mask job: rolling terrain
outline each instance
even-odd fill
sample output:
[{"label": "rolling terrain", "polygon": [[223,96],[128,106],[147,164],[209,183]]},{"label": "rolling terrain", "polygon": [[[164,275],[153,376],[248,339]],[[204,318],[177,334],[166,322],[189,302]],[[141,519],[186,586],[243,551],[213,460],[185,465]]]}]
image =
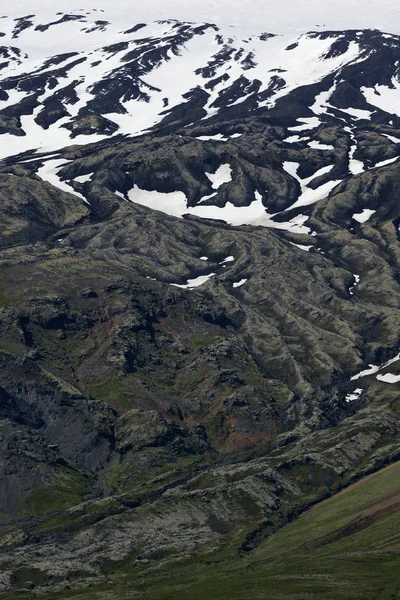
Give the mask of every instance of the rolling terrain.
[{"label": "rolling terrain", "polygon": [[0,21],[0,596],[62,598],[240,598],[391,599],[399,598],[397,527],[399,502],[400,262],[400,36],[372,29],[279,34],[265,31],[243,37],[241,30],[216,24],[172,21],[114,23],[97,10],[54,13],[51,19],[29,13]]}]

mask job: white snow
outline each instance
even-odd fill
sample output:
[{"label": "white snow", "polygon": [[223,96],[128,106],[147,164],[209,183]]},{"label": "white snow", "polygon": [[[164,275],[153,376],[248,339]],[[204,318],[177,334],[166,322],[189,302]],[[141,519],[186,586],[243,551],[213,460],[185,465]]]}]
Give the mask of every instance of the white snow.
[{"label": "white snow", "polygon": [[296,143],[300,142],[304,140],[304,138],[302,138],[298,135],[292,135],[294,136],[290,136],[282,141],[289,143]]},{"label": "white snow", "polygon": [[[271,38],[266,47],[270,51],[263,56],[262,68],[270,70],[277,67],[283,70],[282,77],[287,84],[277,91],[273,97],[265,102],[266,107],[273,105],[277,99],[295,88],[320,81],[330,73],[345,64],[354,60],[359,55],[359,48],[357,43],[351,42],[345,53],[339,56],[321,59],[329,50],[332,42],[328,39],[324,40],[306,35],[302,35],[296,40],[287,39],[287,46],[283,48],[279,38]],[[297,120],[303,124],[289,129],[295,131],[300,131],[316,127],[321,123],[317,117],[306,117]],[[286,50],[295,41],[297,45],[293,50]],[[256,76],[263,81],[264,78],[257,73]]]},{"label": "white snow", "polygon": [[247,279],[243,279],[238,282],[234,283],[233,284],[233,288],[237,288],[243,286],[247,281]]},{"label": "white snow", "polygon": [[311,176],[302,180],[297,174],[299,163],[287,161],[283,163],[283,169],[298,181],[301,187],[301,193],[297,201],[286,210],[297,208],[303,206],[307,206],[327,197],[332,190],[341,181],[339,180],[328,181],[315,189],[312,189],[309,185],[315,178],[328,173],[333,169],[334,165],[329,165],[320,169]]},{"label": "white snow", "polygon": [[396,144],[399,144],[400,142],[400,138],[387,134],[382,133],[381,135],[385,136],[386,137],[391,141]]},{"label": "white snow", "polygon": [[204,261],[208,261],[210,259],[206,256],[202,256],[201,258],[200,256],[200,260]]},{"label": "white snow", "polygon": [[312,245],[306,245],[298,244],[291,242],[289,242],[293,245],[304,251],[308,251],[314,246]]},{"label": "white snow", "polygon": [[323,144],[318,141],[314,140],[309,142],[308,141],[308,146],[314,149],[325,150],[334,150],[334,146],[333,145]]},{"label": "white snow", "polygon": [[29,163],[33,162],[37,162],[46,160],[50,158],[56,158],[59,154],[59,152],[53,152],[53,153],[43,156],[37,156],[36,158],[26,159],[25,159],[18,161],[17,162],[21,164]]},{"label": "white snow", "polygon": [[378,163],[373,167],[376,168],[377,168],[391,164],[397,160],[398,160],[399,156],[396,156],[396,157],[382,161]]},{"label": "white snow", "polygon": [[[356,380],[363,377],[375,374],[376,373],[383,370],[396,362],[400,360],[400,353],[393,358],[389,360],[385,363],[379,366],[373,365],[369,365],[370,368],[366,370],[362,371],[358,374],[352,377],[350,381]],[[378,376],[377,379],[381,377],[382,376]]]},{"label": "white snow", "polygon": [[162,193],[155,191],[148,191],[140,189],[138,186],[134,186],[134,188],[128,192],[129,199],[133,202],[152,209],[160,211],[172,216],[181,217],[188,212],[185,194],[183,192],[177,191],[169,193]]},{"label": "white snow", "polygon": [[327,112],[327,109],[331,107],[328,101],[336,87],[335,84],[328,90],[322,92],[316,96],[314,104],[310,107],[313,112],[317,115],[321,115]]},{"label": "white snow", "polygon": [[207,136],[206,135],[202,136],[196,136],[195,140],[196,139],[198,139],[204,141],[220,141],[227,142],[231,140],[232,139],[236,139],[242,136],[242,134],[240,133],[236,133],[229,136],[225,136],[222,134],[218,134]]},{"label": "white snow", "polygon": [[216,273],[212,273],[208,275],[203,275],[193,279],[189,279],[186,284],[170,284],[170,285],[184,289],[192,289],[200,286],[207,282],[210,279],[216,275]]},{"label": "white snow", "polygon": [[297,172],[300,165],[300,163],[295,162],[285,161],[282,166],[285,171],[290,175],[295,178],[301,183],[302,180],[298,177]]},{"label": "white snow", "polygon": [[217,190],[224,184],[232,181],[232,170],[229,164],[227,163],[219,166],[215,173],[206,173],[206,175],[212,184],[212,188]]},{"label": "white snow", "polygon": [[221,265],[232,262],[236,259],[232,256],[229,256],[224,259],[224,260],[219,263]]},{"label": "white snow", "polygon": [[362,223],[367,222],[370,218],[376,211],[377,210],[367,209],[362,209],[364,210],[360,213],[353,214],[352,218],[360,223]]},{"label": "white snow", "polygon": [[348,394],[345,399],[347,403],[358,400],[361,395],[363,391],[363,389],[362,388],[358,388],[353,391],[353,392]]},{"label": "white snow", "polygon": [[[42,72],[45,59],[63,52],[76,51],[78,55],[66,59],[61,67],[69,67],[64,76],[57,76],[58,82],[54,88],[48,87],[38,100],[42,103],[57,91],[61,91],[76,81],[79,102],[66,104],[69,114],[45,130],[34,121],[43,107],[38,106],[31,115],[22,115],[21,122],[26,136],[2,135],[0,158],[29,150],[51,151],[73,144],[84,144],[102,140],[109,136],[101,134],[80,135],[72,139],[71,134],[65,127],[92,98],[92,86],[103,80],[124,64],[122,60],[128,51],[144,44],[143,38],[151,38],[160,49],[174,30],[174,22],[160,22],[166,18],[187,19],[192,22],[216,22],[226,43],[238,49],[243,46],[254,55],[254,65],[247,71],[239,61],[232,57],[229,62],[216,67],[216,78],[225,73],[231,78],[227,81],[220,81],[211,92],[206,107],[205,120],[220,110],[213,105],[221,92],[244,73],[251,80],[260,79],[264,90],[271,82],[271,71],[282,68],[285,85],[260,106],[272,106],[281,97],[297,87],[317,82],[344,65],[355,61],[359,56],[360,48],[356,42],[351,42],[345,54],[324,58],[336,37],[323,39],[305,34],[300,22],[286,17],[287,0],[283,9],[260,0],[254,0],[250,11],[240,0],[205,1],[207,12],[201,2],[190,3],[179,0],[169,0],[164,4],[151,0],[136,6],[133,13],[128,0],[112,3],[107,0],[99,0],[105,8],[105,13],[94,10],[80,12],[83,22],[71,21],[56,25],[43,32],[35,30],[35,25],[59,19],[54,12],[62,10],[61,5],[69,12],[90,4],[88,0],[61,0],[55,9],[50,0],[35,0],[34,7],[26,0],[13,3],[9,0],[3,0],[2,11],[15,15],[35,13],[33,27],[21,32],[16,40],[12,40],[11,33],[15,23],[7,18],[4,22],[2,44],[21,46],[21,61],[14,60],[2,72],[2,77],[14,77],[29,72]],[[183,101],[182,95],[189,90],[204,86],[206,81],[196,70],[205,66],[220,50],[214,30],[209,29],[202,35],[197,35],[185,43],[178,52],[170,51],[167,58],[143,77],[141,88],[149,97],[149,102],[140,99],[122,101],[124,112],[110,112],[103,115],[119,126],[119,134],[138,135],[160,121],[165,111],[164,99],[168,98],[168,110]],[[319,118],[315,116],[298,119],[300,125],[289,128],[294,131],[310,130],[320,124]],[[0,102],[0,110],[22,99],[26,94],[19,89],[10,91],[10,99]],[[240,137],[240,132],[226,137],[221,133],[209,136],[197,136],[202,141],[214,140],[224,142]],[[310,20],[306,30],[319,28],[304,3],[300,12],[299,3],[292,14],[309,14]],[[100,16],[102,20],[110,20],[105,31],[86,32]],[[313,112],[323,111],[322,100],[328,100],[329,92],[317,96]],[[139,21],[149,23],[145,28],[128,35],[123,32]],[[267,40],[260,40],[259,33],[266,30],[284,33]],[[129,47],[112,52],[104,48],[125,40]],[[253,18],[255,5],[260,7],[260,15]],[[247,29],[251,21],[254,26],[254,34]],[[46,71],[57,71],[58,66],[49,66]],[[294,50],[286,50],[294,41],[297,45]],[[73,66],[74,62],[83,57],[87,60]],[[290,135],[286,141],[301,141]],[[238,99],[234,104],[245,101],[245,96]],[[317,0],[306,0],[314,5]],[[236,29],[229,26],[236,23]]]},{"label": "white snow", "polygon": [[363,377],[367,376],[372,375],[378,372],[381,368],[382,367],[378,366],[370,364],[368,369],[362,371],[349,379],[352,381],[357,380]]},{"label": "white snow", "polygon": [[175,217],[181,218],[186,214],[190,214],[207,219],[222,220],[233,226],[247,225],[260,226],[291,231],[294,233],[309,233],[311,230],[303,224],[309,217],[302,215],[295,217],[289,222],[282,223],[271,221],[273,215],[269,215],[262,203],[262,196],[256,192],[256,198],[248,207],[236,207],[228,201],[224,207],[198,205],[194,207],[187,208],[187,201],[184,193],[179,191],[168,193],[142,190],[135,185],[133,189],[128,192],[128,198],[133,202],[152,209],[160,211]]},{"label": "white snow", "polygon": [[[261,25],[265,30],[275,32],[290,31],[295,32],[323,28],[329,30],[355,29],[368,28],[373,29],[378,28],[391,33],[400,34],[400,15],[399,6],[391,0],[369,0],[368,5],[362,0],[337,0],[333,2],[321,2],[321,0],[287,0],[283,3],[260,0],[252,0],[251,7],[241,0],[205,0],[194,2],[183,0],[171,0],[161,3],[157,0],[147,0],[141,3],[135,3],[133,12],[131,0],[121,0],[114,2],[107,0],[96,0],[96,9],[106,11],[98,13],[98,18],[118,21],[118,25],[125,29],[129,26],[143,21],[174,18],[193,21],[222,23],[236,25],[241,27],[259,30]],[[53,20],[55,10],[68,12],[79,9],[88,10],[93,8],[93,0],[57,0],[57,5],[51,0],[36,0],[32,6],[32,0],[2,0],[2,13],[14,16],[36,13]],[[88,37],[96,35],[91,33]]]},{"label": "white snow", "polygon": [[351,128],[346,127],[345,130],[350,133],[351,142],[352,142],[349,152],[349,172],[355,175],[365,172],[364,164],[361,160],[354,159],[354,155],[357,149],[357,142],[354,134]]},{"label": "white snow", "polygon": [[199,217],[210,219],[216,219],[223,220],[231,225],[238,226],[246,224],[268,226],[270,225],[270,221],[261,200],[256,200],[246,207],[237,207],[228,201],[225,206],[221,208],[216,206],[198,206],[185,210],[185,213],[193,214]]},{"label": "white snow", "polygon": [[373,105],[389,113],[400,116],[400,81],[393,77],[391,82],[393,87],[391,88],[387,86],[378,85],[373,88],[361,87],[361,90],[365,97],[368,103]]},{"label": "white snow", "polygon": [[198,202],[198,204],[200,204],[207,200],[208,200],[214,197],[219,193],[217,192],[215,192],[209,195],[203,196]]},{"label": "white snow", "polygon": [[387,383],[392,384],[400,382],[400,375],[396,375],[388,373],[383,375],[378,375],[376,379],[383,382]]},{"label": "white snow", "polygon": [[[363,162],[349,157],[349,169],[352,174],[355,175],[360,174],[364,172],[364,166]],[[354,154],[355,148],[354,146],[350,152],[349,156],[353,156],[351,155]]]},{"label": "white snow", "polygon": [[340,111],[348,114],[358,120],[366,119],[369,120],[371,119],[372,113],[371,111],[352,108],[341,108]]},{"label": "white snow", "polygon": [[198,136],[195,138],[204,141],[227,141],[228,138],[224,137],[223,134],[214,134],[216,135],[206,136]]},{"label": "white snow", "polygon": [[80,176],[74,178],[74,181],[81,183],[84,183],[90,181],[93,175],[93,173],[89,173],[91,174],[88,174]]},{"label": "white snow", "polygon": [[67,165],[69,161],[65,161],[65,159],[56,159],[52,160],[48,160],[43,166],[38,169],[37,174],[42,180],[47,182],[67,193],[72,194],[79,197],[86,203],[88,203],[87,199],[81,194],[75,191],[66,181],[62,181],[58,176],[58,172],[63,166]]},{"label": "white snow", "polygon": [[358,285],[360,280],[360,276],[356,274],[353,274],[353,276],[355,280],[355,282],[353,286],[349,288],[349,292],[351,296],[352,295],[354,294],[354,290],[357,285]]},{"label": "white snow", "polygon": [[[45,130],[34,121],[38,109],[35,110],[33,115],[23,115],[21,118],[21,124],[26,136],[14,136],[8,133],[2,134],[0,137],[1,142],[0,147],[0,159],[31,150],[36,150],[42,152],[51,152],[72,144],[83,145],[99,141],[108,137],[104,135],[82,135],[76,136],[72,141],[69,131],[60,126],[68,122],[69,118],[65,117]],[[0,101],[0,111],[3,105]]]},{"label": "white snow", "polygon": [[303,124],[297,126],[289,127],[288,130],[291,131],[303,131],[311,129],[318,127],[321,123],[318,117],[308,117],[310,118],[306,118],[296,119]]}]

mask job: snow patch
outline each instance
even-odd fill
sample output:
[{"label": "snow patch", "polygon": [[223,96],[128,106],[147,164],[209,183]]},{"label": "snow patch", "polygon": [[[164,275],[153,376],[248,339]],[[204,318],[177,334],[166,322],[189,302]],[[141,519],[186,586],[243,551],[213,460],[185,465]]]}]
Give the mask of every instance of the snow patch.
[{"label": "snow patch", "polygon": [[360,397],[363,391],[363,389],[361,388],[357,388],[352,392],[347,395],[345,399],[347,403],[358,400]]},{"label": "snow patch", "polygon": [[308,251],[307,252],[314,246],[312,245],[305,245],[297,244],[293,242],[289,242],[293,245],[304,251]]},{"label": "snow patch", "polygon": [[360,373],[352,377],[351,376],[351,381],[367,376],[372,375],[382,370],[383,370],[396,362],[400,360],[400,353],[393,358],[389,360],[385,363],[384,364],[379,366],[373,365],[369,365],[370,368],[366,370],[361,371]]},{"label": "snow patch", "polygon": [[229,136],[225,136],[222,134],[218,134],[207,136],[206,135],[202,136],[196,136],[195,140],[196,139],[203,141],[218,141],[227,142],[233,139],[237,139],[243,135],[240,133],[236,133]]},{"label": "snow patch", "polygon": [[74,182],[75,181],[82,184],[87,182],[90,181],[93,175],[93,173],[90,173],[90,174],[79,176],[74,178]]},{"label": "snow patch", "polygon": [[382,161],[376,164],[373,168],[377,168],[385,166],[390,164],[398,160],[399,156],[396,156],[396,157]]},{"label": "snow patch", "polygon": [[323,144],[318,141],[314,140],[307,143],[310,148],[321,150],[334,150],[334,146],[333,145]]},{"label": "snow patch", "polygon": [[216,275],[216,273],[212,273],[208,275],[203,275],[193,279],[189,279],[186,284],[169,284],[173,286],[184,289],[192,289],[200,286],[207,282],[209,280]]},{"label": "snow patch", "polygon": [[289,137],[283,140],[283,142],[289,143],[291,144],[300,142],[304,140],[304,138],[302,138],[298,135],[292,135],[294,136],[289,136]]},{"label": "snow patch", "polygon": [[381,367],[379,366],[374,365],[370,364],[368,369],[362,371],[356,375],[350,378],[352,379],[349,380],[354,381],[360,379],[360,378],[375,374],[379,371]]},{"label": "snow patch", "polygon": [[237,288],[243,286],[247,281],[247,279],[243,279],[238,282],[234,283],[233,284],[233,288]]},{"label": "snow patch", "polygon": [[172,216],[181,218],[187,212],[186,197],[184,193],[180,191],[176,191],[168,193],[163,193],[156,191],[148,191],[140,189],[136,184],[133,189],[128,192],[128,197],[130,201],[152,209],[160,211]]},{"label": "snow patch", "polygon": [[316,128],[317,127],[321,124],[320,120],[316,117],[308,117],[310,118],[305,118],[297,119],[300,123],[304,123],[301,125],[292,127],[288,127],[289,132],[290,131],[303,131]]},{"label": "snow patch", "polygon": [[400,144],[400,138],[387,134],[382,133],[381,135],[382,135],[387,138],[391,141],[396,144]]},{"label": "snow patch", "polygon": [[380,381],[385,383],[394,384],[400,382],[400,375],[396,375],[388,373],[383,375],[378,375],[376,379]]},{"label": "snow patch", "polygon": [[393,76],[391,83],[392,87],[381,85],[377,85],[373,88],[363,87],[360,88],[368,103],[381,109],[386,112],[400,116],[400,82]]},{"label": "snow patch", "polygon": [[58,171],[64,166],[68,164],[69,161],[65,161],[65,159],[55,159],[51,160],[48,160],[43,166],[38,169],[37,174],[43,181],[46,181],[66,193],[74,195],[80,198],[88,205],[88,200],[81,194],[75,191],[66,181],[62,181],[58,175]]},{"label": "snow patch", "polygon": [[206,175],[212,184],[212,188],[217,190],[224,184],[232,181],[232,170],[229,164],[225,162],[225,164],[220,165],[214,174],[206,172]]},{"label": "snow patch", "polygon": [[358,120],[360,120],[364,119],[371,120],[371,117],[373,113],[371,111],[352,108],[341,108],[340,111],[348,114],[354,118]]},{"label": "snow patch", "polygon": [[353,286],[349,288],[349,292],[351,296],[352,295],[354,294],[354,290],[357,285],[358,285],[360,280],[360,276],[356,274],[353,274],[353,276],[355,280],[355,282]]},{"label": "snow patch", "polygon": [[286,210],[289,210],[303,206],[307,206],[327,197],[334,187],[340,183],[340,180],[335,180],[329,181],[314,189],[309,186],[310,182],[320,176],[328,173],[333,169],[334,165],[329,165],[320,169],[311,176],[305,179],[301,179],[297,174],[299,163],[287,161],[283,163],[283,169],[300,183],[301,193],[297,201]]},{"label": "snow patch", "polygon": [[364,223],[368,221],[373,214],[376,213],[376,210],[368,209],[362,209],[364,210],[360,213],[353,214],[352,218],[360,223]]}]

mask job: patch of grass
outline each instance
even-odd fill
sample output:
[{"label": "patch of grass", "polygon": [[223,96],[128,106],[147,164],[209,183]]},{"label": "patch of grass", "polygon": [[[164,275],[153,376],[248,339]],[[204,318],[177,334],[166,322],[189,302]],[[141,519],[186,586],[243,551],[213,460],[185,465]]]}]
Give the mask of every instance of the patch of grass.
[{"label": "patch of grass", "polygon": [[[195,600],[377,600],[400,600],[400,462],[367,478],[307,511],[294,522],[285,526],[272,536],[251,555],[240,557],[238,553],[239,539],[227,536],[228,543],[218,552],[179,561],[162,568],[153,569],[151,565],[132,564],[119,567],[109,574],[110,584],[91,590],[53,594],[45,598],[71,598],[83,600],[122,600],[146,596],[154,600],[175,600],[180,597]],[[354,528],[354,523],[362,524]]]},{"label": "patch of grass", "polygon": [[26,346],[22,343],[19,343],[3,338],[0,341],[0,350],[1,350],[14,355],[15,356],[21,357],[25,355],[27,350]]},{"label": "patch of grass", "polygon": [[129,385],[130,379],[117,371],[109,369],[104,373],[104,378],[89,381],[89,389],[90,393],[94,398],[107,403],[119,410],[128,410],[132,408],[132,386]]},{"label": "patch of grass", "polygon": [[68,508],[82,501],[90,492],[87,481],[84,476],[77,472],[72,470],[68,472],[61,474],[58,480],[51,485],[45,486],[36,486],[26,499],[24,514],[37,515],[56,511]]},{"label": "patch of grass", "polygon": [[188,345],[189,349],[193,352],[196,352],[202,348],[206,348],[216,343],[217,340],[219,339],[217,335],[205,334],[196,334],[191,336]]},{"label": "patch of grass", "polygon": [[189,374],[181,374],[180,379],[184,387],[187,388],[197,387],[202,381],[210,375],[210,365],[201,365],[198,369]]},{"label": "patch of grass", "polygon": [[74,531],[89,525],[118,512],[120,505],[118,500],[110,497],[99,500],[90,500],[80,504],[79,507],[73,507],[72,510],[67,510],[56,516],[51,516],[35,527],[35,533],[38,534],[46,532],[56,532],[61,530]]},{"label": "patch of grass", "polygon": [[212,442],[216,444],[220,441],[219,439],[221,436],[223,430],[224,416],[222,413],[217,413],[211,420],[208,427],[208,434]]},{"label": "patch of grass", "polygon": [[[182,476],[186,471],[190,471],[191,467],[202,460],[201,455],[180,456],[175,462],[167,462],[160,466],[154,467],[145,473],[137,475],[133,473],[130,478],[128,477],[132,470],[129,460],[122,462],[116,460],[107,471],[105,477],[106,484],[121,492],[125,492],[132,491],[140,487],[146,486],[145,490],[148,492],[158,488]],[[127,483],[121,485],[120,478],[128,478]]]}]

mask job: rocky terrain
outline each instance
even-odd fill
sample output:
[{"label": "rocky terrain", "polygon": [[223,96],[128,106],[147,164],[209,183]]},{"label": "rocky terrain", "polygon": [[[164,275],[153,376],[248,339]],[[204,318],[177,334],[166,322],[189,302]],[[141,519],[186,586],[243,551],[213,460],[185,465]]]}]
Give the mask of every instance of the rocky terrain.
[{"label": "rocky terrain", "polygon": [[120,598],[120,591],[101,591],[121,568],[135,598],[147,593],[136,581],[198,557],[251,556],[267,539],[310,507],[362,477],[400,459],[399,391],[400,255],[399,236],[400,214],[400,37],[375,30],[317,31],[294,38],[263,32],[245,39],[216,25],[178,22],[129,23],[123,32],[97,12],[57,13],[50,22],[33,15],[0,19],[0,427],[0,597],[9,598],[22,594],[64,598],[91,588],[92,598]]}]

